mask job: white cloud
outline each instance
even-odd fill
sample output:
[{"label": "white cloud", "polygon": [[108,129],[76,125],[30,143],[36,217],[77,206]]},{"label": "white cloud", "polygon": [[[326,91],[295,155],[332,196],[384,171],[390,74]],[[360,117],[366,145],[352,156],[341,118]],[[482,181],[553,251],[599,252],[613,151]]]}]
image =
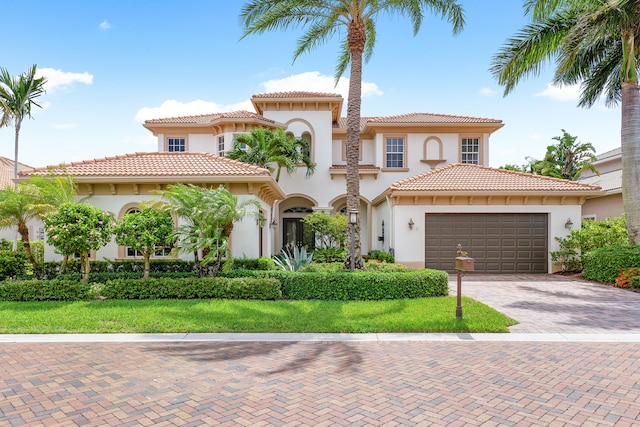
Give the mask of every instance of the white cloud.
[{"label": "white cloud", "polygon": [[76,83],[81,83],[89,85],[93,84],[93,75],[87,72],[81,73],[66,72],[50,68],[42,68],[37,70],[37,75],[40,76],[46,77],[45,87],[47,91],[52,91],[61,88],[66,88]]},{"label": "white cloud", "polygon": [[485,87],[480,89],[479,94],[483,96],[491,96],[495,95],[498,91],[495,90],[490,88]]},{"label": "white cloud", "polygon": [[580,93],[580,85],[578,84],[569,86],[563,85],[559,85],[557,86],[549,82],[546,89],[541,92],[537,93],[536,96],[545,97],[560,101],[574,101],[579,99]]},{"label": "white cloud", "polygon": [[54,124],[53,127],[54,129],[61,130],[76,128],[77,126],[76,124],[68,123],[61,123],[59,124]]},{"label": "white cloud", "polygon": [[233,111],[233,106],[225,106],[212,102],[202,100],[198,100],[187,102],[183,102],[171,99],[165,101],[158,107],[144,107],[139,110],[134,119],[139,122],[143,122],[148,119],[186,116],[216,113],[218,112]]},{"label": "white cloud", "polygon": [[111,25],[107,22],[109,21],[105,20],[101,22],[98,27],[99,29],[105,31],[111,28]]},{"label": "white cloud", "polygon": [[[233,104],[225,105],[203,100],[184,102],[172,99],[164,101],[159,107],[144,107],[138,110],[134,120],[141,122],[151,119],[196,115],[243,110],[256,112],[250,100],[241,101]],[[274,79],[261,83],[260,86],[264,88],[264,92],[278,92],[301,91],[332,93],[340,94],[346,101],[348,94],[349,79],[341,78],[337,86],[334,85],[334,77],[323,75],[315,71],[294,75],[280,79]],[[362,82],[362,97],[377,96],[384,94],[375,83]]]},{"label": "white cloud", "polygon": [[[343,77],[339,79],[338,85],[335,85],[335,79],[331,76],[323,75],[316,71],[289,76],[281,79],[268,80],[260,85],[264,87],[265,92],[309,91],[312,92],[337,93],[341,95],[346,99],[348,98],[349,79]],[[383,94],[376,84],[362,81],[362,97],[379,96]]]}]

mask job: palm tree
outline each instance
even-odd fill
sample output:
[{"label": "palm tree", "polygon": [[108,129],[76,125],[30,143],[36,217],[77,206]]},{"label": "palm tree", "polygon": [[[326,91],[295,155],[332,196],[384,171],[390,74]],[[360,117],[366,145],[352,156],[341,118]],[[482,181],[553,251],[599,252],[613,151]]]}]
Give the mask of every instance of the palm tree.
[{"label": "palm tree", "polygon": [[27,72],[17,77],[12,77],[6,69],[0,67],[0,106],[2,110],[2,116],[0,120],[0,127],[8,126],[12,123],[15,129],[14,179],[18,178],[18,158],[19,136],[23,120],[27,117],[31,118],[31,110],[33,105],[42,108],[35,100],[45,93],[44,84],[47,82],[45,77],[35,78],[36,66],[35,63]]},{"label": "palm tree", "polygon": [[247,215],[254,215],[261,221],[263,220],[259,210],[259,202],[254,199],[239,201],[238,197],[222,186],[215,189],[199,187],[191,184],[176,184],[170,186],[166,189],[152,192],[162,197],[163,203],[149,204],[173,213],[187,222],[177,228],[175,235],[179,249],[184,252],[195,253],[197,262],[197,250],[202,250],[202,265],[213,264],[213,274],[218,272],[222,262],[222,258],[229,255],[229,242],[235,222],[240,221]]},{"label": "palm tree", "polygon": [[507,42],[493,58],[491,70],[499,83],[505,87],[505,95],[511,92],[523,77],[538,74],[547,61],[555,61],[554,84],[581,84],[581,94],[578,106],[590,107],[604,95],[607,106],[621,103],[621,144],[623,164],[623,200],[630,242],[640,245],[640,88],[638,84],[638,60],[640,56],[640,0],[525,0],[525,11],[532,15],[532,23],[526,26]]},{"label": "palm tree", "polygon": [[307,142],[301,139],[295,139],[288,136],[283,129],[277,129],[275,132],[264,128],[257,128],[248,133],[235,134],[233,144],[233,149],[227,153],[226,157],[265,168],[274,173],[273,163],[277,166],[275,181],[279,181],[283,166],[288,174],[292,174],[303,163],[307,170],[306,176],[313,174],[315,167],[310,157],[310,148]]},{"label": "palm tree", "polygon": [[27,257],[30,262],[37,277],[41,277],[42,271],[31,251],[28,221],[41,218],[44,214],[52,212],[64,203],[72,203],[76,201],[76,185],[72,177],[68,175],[55,177],[51,176],[31,176],[28,181],[21,183],[14,187],[8,186],[0,190],[0,228],[11,228],[16,227],[21,238]]},{"label": "palm tree", "polygon": [[[376,40],[376,23],[380,15],[388,15],[397,14],[411,18],[414,35],[419,31],[426,9],[448,20],[453,26],[454,34],[462,30],[464,23],[463,8],[454,0],[251,0],[242,7],[241,16],[245,26],[243,38],[250,34],[259,34],[276,29],[286,29],[299,26],[308,26],[307,30],[298,41],[297,47],[294,53],[294,62],[301,54],[311,50],[337,34],[347,34],[342,40],[335,76],[336,84],[349,66],[350,68],[349,90],[347,110],[346,185],[348,211],[359,210],[360,204],[359,176],[358,172],[359,156],[362,67],[363,60],[370,60]],[[354,236],[352,240],[355,268],[362,269],[359,215],[357,222],[349,225],[349,235]],[[344,265],[351,265],[350,253]]]}]

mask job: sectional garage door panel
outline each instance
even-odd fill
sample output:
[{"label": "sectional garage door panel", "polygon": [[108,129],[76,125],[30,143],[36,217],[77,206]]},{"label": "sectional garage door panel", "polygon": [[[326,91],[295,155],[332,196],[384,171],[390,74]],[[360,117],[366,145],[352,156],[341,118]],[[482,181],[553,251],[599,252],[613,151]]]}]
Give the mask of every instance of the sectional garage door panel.
[{"label": "sectional garage door panel", "polygon": [[425,214],[425,264],[427,268],[432,268],[454,272],[455,268],[456,247],[459,242],[468,254],[475,259],[475,270],[479,272],[492,273],[547,273],[548,241],[548,214],[495,213],[497,214]]}]

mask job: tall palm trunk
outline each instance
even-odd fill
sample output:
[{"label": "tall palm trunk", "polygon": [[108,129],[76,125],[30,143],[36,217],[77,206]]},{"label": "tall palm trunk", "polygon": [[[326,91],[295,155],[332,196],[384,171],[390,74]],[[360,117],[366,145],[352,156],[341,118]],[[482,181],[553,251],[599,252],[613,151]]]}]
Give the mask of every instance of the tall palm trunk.
[{"label": "tall palm trunk", "polygon": [[[347,215],[352,211],[360,209],[359,172],[359,151],[360,129],[361,95],[362,69],[362,60],[366,37],[364,22],[358,19],[354,19],[349,26],[348,35],[348,42],[351,55],[351,62],[348,105],[347,110],[346,184],[347,198]],[[354,255],[353,261],[349,252],[344,266],[350,268],[352,261],[355,269],[363,269],[361,253],[360,230],[360,214],[355,224],[348,223],[348,239],[350,239]]]},{"label": "tall palm trunk", "polygon": [[19,141],[19,137],[21,126],[22,119],[16,119],[15,126],[15,131],[14,154],[14,179],[18,179],[18,155]]},{"label": "tall palm trunk", "polygon": [[640,119],[640,88],[637,81],[623,81],[621,107],[622,116],[621,129],[621,143],[623,167],[622,172],[622,186],[624,207],[630,243],[640,245]]}]

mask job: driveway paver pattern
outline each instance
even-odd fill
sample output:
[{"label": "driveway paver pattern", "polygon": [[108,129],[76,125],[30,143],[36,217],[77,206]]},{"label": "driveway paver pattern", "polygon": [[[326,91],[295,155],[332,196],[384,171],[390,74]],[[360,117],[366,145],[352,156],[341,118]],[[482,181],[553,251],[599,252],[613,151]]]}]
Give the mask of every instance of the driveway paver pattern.
[{"label": "driveway paver pattern", "polygon": [[638,294],[555,276],[484,277],[471,275],[463,278],[463,292],[519,320],[520,333],[500,341],[477,340],[471,335],[459,334],[456,339],[398,341],[396,336],[389,340],[303,341],[227,341],[97,342],[0,342],[0,426],[196,426],[201,425],[258,426],[411,426],[475,426],[630,426],[640,424],[640,338],[633,342],[541,341],[521,341],[522,337],[558,331],[574,333],[640,333],[638,322]]}]

